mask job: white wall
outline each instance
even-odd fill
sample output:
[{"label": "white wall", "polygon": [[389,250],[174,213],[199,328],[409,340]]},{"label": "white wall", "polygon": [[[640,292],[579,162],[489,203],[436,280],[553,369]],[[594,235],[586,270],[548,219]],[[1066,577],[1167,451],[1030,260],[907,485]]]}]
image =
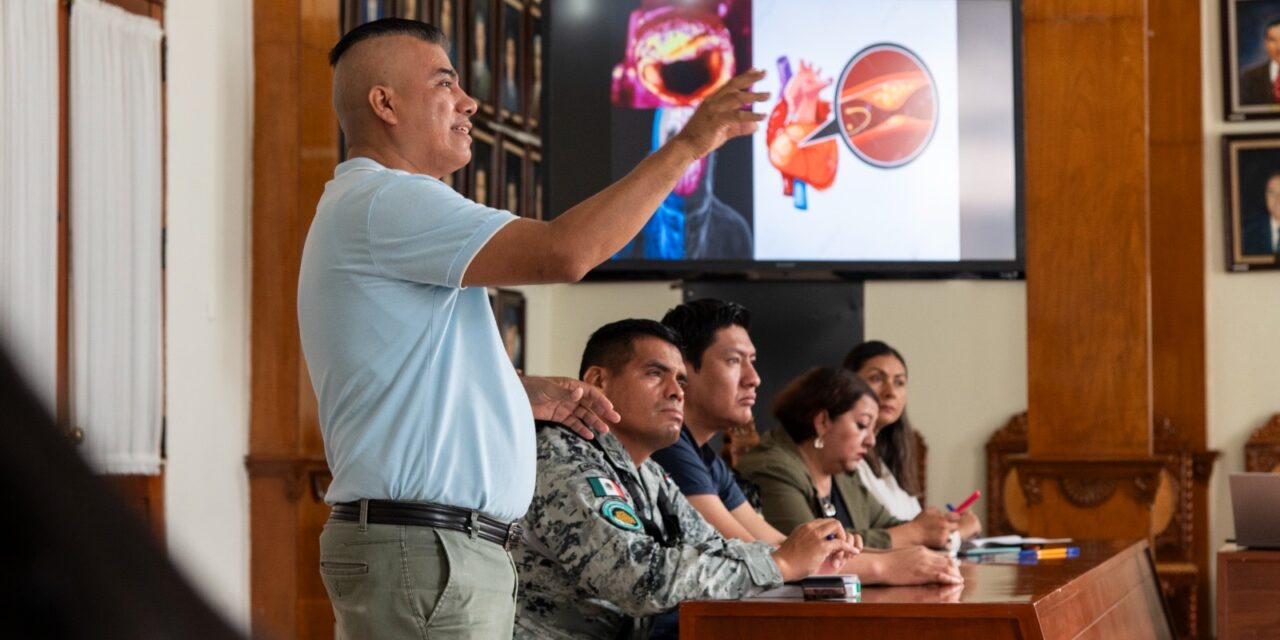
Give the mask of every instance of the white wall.
[{"label": "white wall", "polygon": [[637,282],[633,283],[598,283],[517,287],[526,296],[528,341],[526,355],[526,368],[528,374],[576,377],[583,349],[587,339],[594,330],[607,323],[626,318],[644,318],[659,320],[666,311],[680,303],[682,294],[676,282]]},{"label": "white wall", "polygon": [[168,81],[167,212],[167,453],[165,513],[171,555],[209,600],[235,623],[247,631],[249,618],[249,557],[247,481],[244,464],[248,438],[249,348],[249,229],[252,86],[252,6],[250,0],[182,1],[167,2]]},{"label": "white wall", "polygon": [[[902,353],[909,366],[908,407],[913,426],[922,433],[929,448],[927,494],[931,505],[962,501],[973,489],[985,489],[985,442],[1016,413],[1027,410],[1025,282],[998,281],[931,281],[927,282],[871,282],[866,285],[866,338],[884,340]],[[976,512],[985,524],[986,504],[979,501]]]},{"label": "white wall", "polygon": [[1280,136],[1280,121],[1258,121],[1247,123],[1226,123],[1223,116],[1220,23],[1219,3],[1213,0],[1202,0],[1203,66],[1205,220],[1207,248],[1208,446],[1222,452],[1211,482],[1210,547],[1214,551],[1235,534],[1228,485],[1228,473],[1244,471],[1243,447],[1250,433],[1280,411],[1280,302],[1280,271],[1235,273],[1226,271],[1221,135],[1244,133],[1271,133]]}]

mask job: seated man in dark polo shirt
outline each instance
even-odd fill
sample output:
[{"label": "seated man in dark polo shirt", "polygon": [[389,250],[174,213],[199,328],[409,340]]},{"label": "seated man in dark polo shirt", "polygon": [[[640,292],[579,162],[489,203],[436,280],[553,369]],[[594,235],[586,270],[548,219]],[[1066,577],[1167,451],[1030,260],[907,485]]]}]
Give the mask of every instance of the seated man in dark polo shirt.
[{"label": "seated man in dark polo shirt", "polygon": [[748,504],[746,497],[738,485],[731,469],[709,444],[699,446],[687,425],[681,428],[679,440],[673,445],[654,454],[654,458],[675,478],[681,490],[687,497],[715,495],[731,514],[740,506]]},{"label": "seated man in dark polo shirt", "polygon": [[[688,376],[685,421],[680,440],[676,444],[653,455],[677,483],[692,505],[725,537],[778,543],[785,535],[769,524],[749,505],[733,480],[732,473],[707,443],[717,433],[751,421],[760,379],[754,365],[756,351],[748,333],[750,313],[738,303],[704,299],[679,305],[668,312],[662,322],[676,331],[684,345]],[[914,520],[888,528],[871,529],[862,524],[855,529],[868,548],[911,548],[919,545],[944,548],[955,523],[937,512],[925,512]]]},{"label": "seated man in dark polo shirt", "polygon": [[735,303],[712,300],[698,300],[669,310],[662,322],[676,331],[684,344],[689,381],[684,424],[678,442],[652,456],[670,474],[692,505],[726,537],[779,543],[783,535],[767,523],[751,506],[735,481],[731,470],[707,442],[717,433],[733,425],[750,423],[760,379],[754,365],[757,352],[747,333],[750,318],[747,309]]}]

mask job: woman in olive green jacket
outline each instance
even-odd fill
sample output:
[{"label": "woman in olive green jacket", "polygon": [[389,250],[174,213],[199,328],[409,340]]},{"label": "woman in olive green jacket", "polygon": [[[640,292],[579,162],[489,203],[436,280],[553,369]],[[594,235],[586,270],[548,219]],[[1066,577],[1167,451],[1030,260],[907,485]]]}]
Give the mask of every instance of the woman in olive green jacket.
[{"label": "woman in olive green jacket", "polygon": [[931,508],[910,522],[897,519],[864,488],[853,473],[857,464],[874,444],[878,400],[867,384],[850,371],[820,366],[807,372],[788,385],[775,401],[774,413],[783,427],[764,434],[759,446],[741,457],[737,470],[760,487],[764,518],[782,533],[817,518],[834,517],[842,521],[846,528],[861,535],[867,548],[885,548],[921,545],[944,548],[951,531],[956,530],[955,518]]}]

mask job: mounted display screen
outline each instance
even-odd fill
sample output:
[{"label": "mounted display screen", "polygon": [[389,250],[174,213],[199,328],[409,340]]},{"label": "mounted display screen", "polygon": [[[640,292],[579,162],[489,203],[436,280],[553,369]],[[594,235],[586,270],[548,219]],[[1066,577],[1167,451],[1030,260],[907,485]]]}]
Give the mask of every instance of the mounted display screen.
[{"label": "mounted display screen", "polygon": [[754,136],[736,139],[689,168],[643,230],[599,271],[620,275],[718,273],[776,270],[824,270],[872,275],[1016,274],[1022,270],[1019,135],[1015,19],[1016,5],[1010,0],[861,0],[854,2],[787,0],[553,0],[549,6],[549,110],[546,124],[550,211],[561,212],[619,178],[682,129],[699,103],[733,76],[755,66],[769,73],[755,88],[773,94],[755,110],[769,116]]}]

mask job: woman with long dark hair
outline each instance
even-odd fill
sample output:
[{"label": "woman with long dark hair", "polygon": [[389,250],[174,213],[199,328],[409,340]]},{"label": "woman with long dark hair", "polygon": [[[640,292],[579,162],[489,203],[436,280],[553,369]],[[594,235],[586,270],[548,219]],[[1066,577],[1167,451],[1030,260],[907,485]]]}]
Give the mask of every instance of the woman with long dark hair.
[{"label": "woman with long dark hair", "polygon": [[[907,414],[908,382],[907,366],[900,352],[884,342],[874,339],[855,346],[845,358],[844,366],[866,382],[876,393],[880,401],[875,446],[858,464],[856,473],[863,485],[897,518],[907,520],[914,518],[922,512],[920,500],[923,491],[918,474],[918,458],[912,426]],[[962,539],[974,536],[981,532],[981,524],[972,511],[965,511],[959,523],[959,532]]]}]

